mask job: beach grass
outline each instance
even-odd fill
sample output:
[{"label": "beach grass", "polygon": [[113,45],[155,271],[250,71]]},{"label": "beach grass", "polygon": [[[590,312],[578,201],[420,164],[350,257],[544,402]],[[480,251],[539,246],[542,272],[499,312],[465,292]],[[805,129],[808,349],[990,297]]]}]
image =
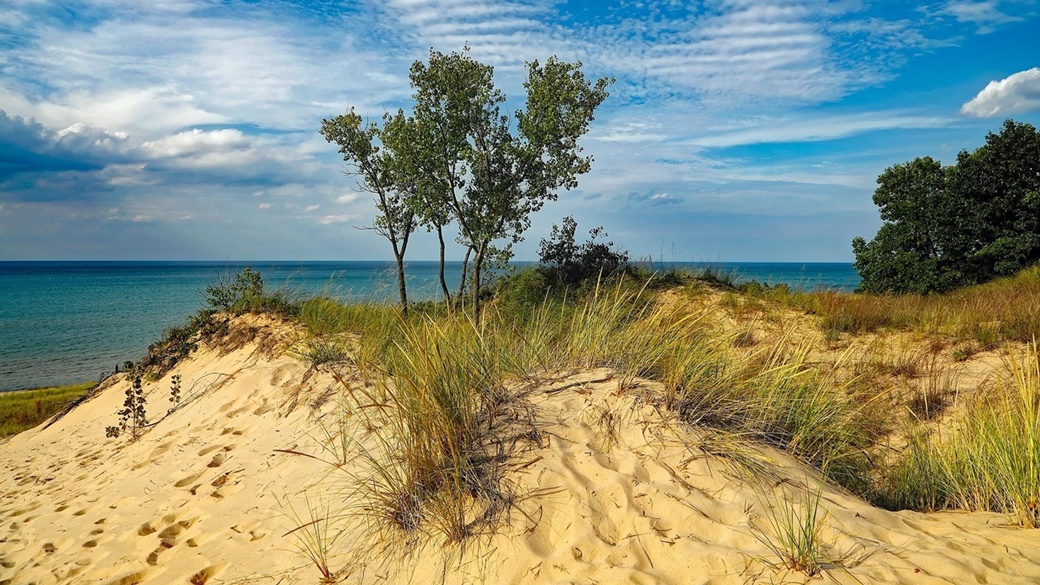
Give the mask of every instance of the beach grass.
[{"label": "beach grass", "polygon": [[944,427],[916,425],[908,432],[909,442],[901,457],[889,468],[879,499],[890,507],[932,510],[949,508],[996,511],[1007,514],[1015,524],[1033,528],[1040,527],[1040,356],[1036,343],[1032,343],[1024,357],[1009,351],[1007,357],[1009,376],[999,380],[994,390],[972,397],[959,416]]},{"label": "beach grass", "polygon": [[0,393],[0,438],[10,436],[39,425],[93,388],[96,383],[86,383],[65,386],[41,388]]},{"label": "beach grass", "polygon": [[[924,510],[955,508],[1004,512],[1024,527],[1040,525],[1040,418],[1036,347],[1024,358],[1008,351],[1008,376],[994,392],[976,392],[962,405],[950,404],[957,382],[949,364],[937,357],[950,347],[994,347],[1040,333],[1040,271],[1032,268],[1012,278],[941,296],[886,296],[764,289],[749,296],[713,274],[706,282],[675,274],[665,287],[655,275],[643,281],[631,275],[585,284],[573,291],[547,291],[536,278],[509,281],[506,295],[489,300],[480,323],[439,303],[425,303],[407,314],[388,304],[344,304],[329,298],[306,299],[288,313],[309,332],[297,357],[336,372],[351,424],[365,428],[364,440],[348,445],[346,428],[340,428],[335,457],[350,476],[345,499],[360,494],[364,514],[375,520],[381,542],[414,544],[421,535],[436,536],[447,548],[492,529],[508,512],[514,497],[505,470],[516,441],[505,447],[498,422],[518,413],[523,389],[566,370],[606,367],[618,373],[619,392],[641,387],[642,397],[675,413],[684,424],[782,449],[822,473],[825,478],[879,505]],[[803,529],[778,541],[788,566],[811,572],[818,569],[818,517],[795,514],[793,508],[780,510],[772,531]],[[956,342],[912,340],[892,345],[880,338],[871,346],[854,345],[827,363],[813,356],[818,340],[887,330],[937,333],[954,337]],[[782,305],[815,315],[823,334],[815,339],[782,328],[767,335],[769,315]],[[810,512],[818,508],[818,494],[801,507]],[[345,366],[357,373],[357,380],[337,372]],[[720,293],[706,303],[705,290]],[[362,466],[345,465],[354,456]],[[657,395],[645,393],[649,381]],[[946,411],[958,406],[954,419]]]},{"label": "beach grass", "polygon": [[[852,294],[829,291],[824,292],[784,291],[770,291],[769,298],[787,305],[802,309],[818,317],[821,329],[826,332],[859,334],[874,332],[884,329],[909,330],[946,335],[963,342],[972,342],[984,348],[995,348],[1003,341],[1027,342],[1040,337],[1040,266],[1034,266],[1009,277],[945,294],[920,295],[916,294],[894,295]],[[754,288],[747,288],[748,292],[755,294]]]}]

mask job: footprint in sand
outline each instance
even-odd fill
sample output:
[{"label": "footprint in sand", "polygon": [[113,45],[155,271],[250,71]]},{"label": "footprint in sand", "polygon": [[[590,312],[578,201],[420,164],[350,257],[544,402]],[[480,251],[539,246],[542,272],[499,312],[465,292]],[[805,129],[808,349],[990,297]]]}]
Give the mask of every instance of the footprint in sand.
[{"label": "footprint in sand", "polygon": [[199,457],[203,457],[216,450],[222,447],[218,445],[211,445],[199,451],[198,454]]},{"label": "footprint in sand", "polygon": [[213,565],[215,566],[210,566],[203,569],[194,574],[188,581],[193,585],[205,585],[223,569],[223,565]]},{"label": "footprint in sand", "polygon": [[184,478],[178,481],[174,485],[174,487],[181,488],[189,485],[197,480],[202,476],[204,472],[200,472]]}]

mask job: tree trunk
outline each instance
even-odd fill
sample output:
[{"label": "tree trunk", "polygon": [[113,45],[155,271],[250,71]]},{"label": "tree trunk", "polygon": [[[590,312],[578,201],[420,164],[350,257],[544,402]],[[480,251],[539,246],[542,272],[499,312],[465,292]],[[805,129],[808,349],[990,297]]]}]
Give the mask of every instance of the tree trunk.
[{"label": "tree trunk", "polygon": [[470,255],[473,248],[467,247],[463,262],[462,270],[459,287],[456,297],[461,301],[464,297],[465,287],[467,279],[467,275]]},{"label": "tree trunk", "polygon": [[484,254],[484,246],[481,246],[476,252],[473,269],[472,286],[473,319],[476,325],[480,324],[481,311],[480,300],[480,283],[482,266]]},{"label": "tree trunk", "polygon": [[403,254],[399,255],[396,255],[399,292],[403,315],[407,317],[408,313],[408,303],[406,289]]},{"label": "tree trunk", "polygon": [[445,243],[443,237],[442,226],[438,225],[436,227],[440,248],[439,279],[446,303],[450,309],[452,298],[445,281]]}]

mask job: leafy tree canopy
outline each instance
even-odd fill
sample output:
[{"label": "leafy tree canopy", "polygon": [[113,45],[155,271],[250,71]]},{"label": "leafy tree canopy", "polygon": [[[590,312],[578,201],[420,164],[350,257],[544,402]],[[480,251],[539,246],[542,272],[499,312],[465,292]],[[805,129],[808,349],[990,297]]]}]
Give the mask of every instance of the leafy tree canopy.
[{"label": "leafy tree canopy", "polygon": [[989,134],[984,145],[972,152],[961,151],[954,165],[945,167],[929,157],[919,158],[907,163],[894,165],[880,175],[873,199],[884,223],[872,241],[854,238],[855,267],[862,277],[861,291],[878,293],[942,292],[1012,274],[1040,260],[1040,134],[1032,125],[1006,120],[999,134]]}]

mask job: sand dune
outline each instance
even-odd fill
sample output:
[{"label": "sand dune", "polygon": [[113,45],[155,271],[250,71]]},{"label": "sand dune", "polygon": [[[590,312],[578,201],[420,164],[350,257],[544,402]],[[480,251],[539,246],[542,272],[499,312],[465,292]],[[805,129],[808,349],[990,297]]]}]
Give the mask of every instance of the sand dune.
[{"label": "sand dune", "polygon": [[[520,496],[506,526],[493,535],[474,537],[460,554],[433,541],[408,554],[376,545],[362,516],[336,516],[331,528],[347,531],[331,546],[329,566],[348,582],[381,583],[776,583],[805,581],[803,574],[785,569],[767,545],[771,514],[785,497],[799,507],[806,489],[821,490],[820,507],[826,514],[822,533],[832,565],[824,574],[838,583],[1040,583],[1040,535],[1010,526],[1001,514],[887,512],[820,482],[816,473],[774,449],[756,448],[761,468],[755,476],[716,453],[709,432],[687,427],[640,397],[655,385],[639,379],[623,388],[610,370],[561,372],[524,394],[542,440],[516,455],[510,478]],[[237,349],[204,347],[161,379],[145,384],[152,424],[138,441],[105,438],[105,427],[114,424],[128,381],[115,380],[48,428],[30,430],[0,445],[0,585],[68,583],[318,583],[322,576],[300,549],[300,533],[286,534],[308,518],[308,508],[355,511],[358,504],[340,499],[351,476],[313,458],[284,451],[324,456],[320,420],[334,411],[341,386],[328,371],[316,371],[286,351],[295,338],[290,326],[255,318],[236,323],[258,334]],[[181,375],[184,400],[168,415],[170,375]]]}]

